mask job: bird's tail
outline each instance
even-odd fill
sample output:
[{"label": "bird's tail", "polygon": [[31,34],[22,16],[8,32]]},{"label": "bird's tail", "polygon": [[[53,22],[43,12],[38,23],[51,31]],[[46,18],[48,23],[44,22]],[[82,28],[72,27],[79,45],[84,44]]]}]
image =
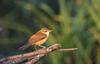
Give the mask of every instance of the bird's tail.
[{"label": "bird's tail", "polygon": [[27,44],[24,45],[19,48],[19,50],[24,50],[31,46],[28,42]]}]

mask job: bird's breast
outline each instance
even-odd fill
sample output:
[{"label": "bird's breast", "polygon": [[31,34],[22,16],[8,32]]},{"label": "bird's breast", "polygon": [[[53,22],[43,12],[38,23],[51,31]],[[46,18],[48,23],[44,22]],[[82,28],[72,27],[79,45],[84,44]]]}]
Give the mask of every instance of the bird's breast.
[{"label": "bird's breast", "polygon": [[34,43],[33,44],[33,45],[37,45],[38,46],[44,44],[42,43],[46,43],[44,42],[49,38],[47,37],[43,39]]}]

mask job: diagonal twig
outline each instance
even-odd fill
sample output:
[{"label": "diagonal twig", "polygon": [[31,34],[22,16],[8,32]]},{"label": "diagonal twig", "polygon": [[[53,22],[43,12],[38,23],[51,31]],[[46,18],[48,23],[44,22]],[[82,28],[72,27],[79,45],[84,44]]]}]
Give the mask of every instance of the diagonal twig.
[{"label": "diagonal twig", "polygon": [[30,60],[29,59],[31,60],[25,63],[26,64],[33,64],[37,62],[37,60],[38,62],[40,58],[46,55],[51,52],[56,51],[70,51],[77,50],[77,48],[63,49],[62,48],[60,44],[56,44],[52,45],[46,48],[42,48],[35,51],[23,54],[15,55],[16,56],[11,56],[4,58],[0,59],[0,64],[15,64],[20,63],[26,60]]}]

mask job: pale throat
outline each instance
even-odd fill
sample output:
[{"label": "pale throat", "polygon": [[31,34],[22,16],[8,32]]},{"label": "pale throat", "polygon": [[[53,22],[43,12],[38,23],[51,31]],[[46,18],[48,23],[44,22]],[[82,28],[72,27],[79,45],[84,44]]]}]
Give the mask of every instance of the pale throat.
[{"label": "pale throat", "polygon": [[46,32],[46,35],[49,36],[49,32]]}]

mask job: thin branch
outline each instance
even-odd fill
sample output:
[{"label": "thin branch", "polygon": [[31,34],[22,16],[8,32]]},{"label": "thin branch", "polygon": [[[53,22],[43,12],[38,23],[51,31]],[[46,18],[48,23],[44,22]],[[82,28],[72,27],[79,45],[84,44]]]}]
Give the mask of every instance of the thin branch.
[{"label": "thin branch", "polygon": [[60,49],[57,51],[74,51],[79,49],[77,48],[71,48],[67,49]]}]

